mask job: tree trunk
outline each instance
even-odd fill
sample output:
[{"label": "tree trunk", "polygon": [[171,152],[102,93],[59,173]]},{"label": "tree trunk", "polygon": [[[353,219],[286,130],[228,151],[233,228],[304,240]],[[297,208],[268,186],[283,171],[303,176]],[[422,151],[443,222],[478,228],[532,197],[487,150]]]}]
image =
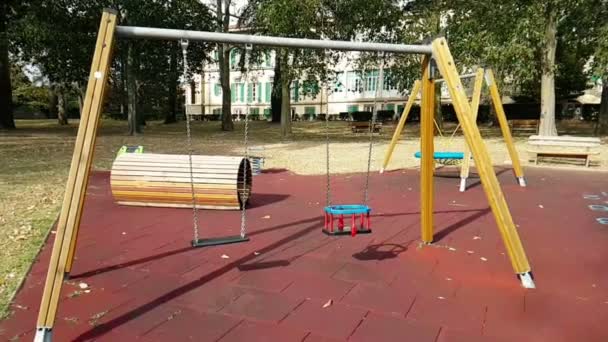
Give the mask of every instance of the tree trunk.
[{"label": "tree trunk", "polygon": [[13,114],[12,93],[8,48],[7,27],[7,15],[6,11],[8,6],[6,3],[0,4],[0,129],[15,129],[15,126]]},{"label": "tree trunk", "polygon": [[66,108],[66,89],[64,85],[60,85],[57,90],[58,90],[58,96],[57,109],[58,117],[57,117],[59,126],[60,125],[67,125],[68,123],[67,113]]},{"label": "tree trunk", "polygon": [[290,136],[292,132],[291,125],[291,114],[290,91],[290,82],[284,78],[283,79],[280,84],[281,84],[281,134],[282,138],[286,138]]},{"label": "tree trunk", "polygon": [[177,58],[178,58],[177,54],[178,48],[176,47],[171,49],[170,60],[170,70],[168,74],[168,78],[167,83],[168,84],[167,105],[166,114],[164,123],[168,124],[177,122],[177,102],[178,82]]},{"label": "tree trunk", "polygon": [[86,89],[81,86],[82,85],[76,84],[78,92],[79,112],[79,118],[83,117],[82,116],[83,109],[84,105],[84,99],[86,95]]},{"label": "tree trunk", "polygon": [[280,57],[278,59],[279,53],[275,53],[275,62],[273,83],[272,87],[271,96],[271,112],[272,122],[278,123],[281,122],[282,94],[281,72],[281,68]]},{"label": "tree trunk", "polygon": [[138,96],[136,74],[136,67],[135,53],[132,41],[128,43],[127,62],[127,101],[128,105],[127,107],[128,117],[129,135],[136,135],[142,132],[140,123],[138,119],[138,111],[137,100]]},{"label": "tree trunk", "polygon": [[222,131],[234,131],[234,124],[232,118],[231,100],[230,75],[229,54],[229,50],[226,45],[220,45],[218,56],[220,67],[220,80],[222,91]]},{"label": "tree trunk", "polygon": [[443,119],[441,103],[441,84],[437,83],[439,84],[436,84],[435,99],[435,103],[434,118],[441,132],[437,132],[437,134],[443,134]]},{"label": "tree trunk", "polygon": [[601,96],[601,101],[599,114],[598,119],[598,128],[597,133],[600,135],[608,135],[608,76],[603,78],[602,85],[603,86]]},{"label": "tree trunk", "polygon": [[[218,59],[220,78],[220,83],[222,90],[222,131],[234,131],[234,124],[232,118],[230,79],[230,47],[226,44],[218,44]],[[217,0],[217,18],[218,22],[217,27],[217,31],[227,33],[229,29],[230,14],[229,10],[231,1],[224,0],[225,9],[222,8],[222,4],[223,0]]]},{"label": "tree trunk", "polygon": [[48,107],[49,111],[48,118],[57,118],[58,116],[57,110],[58,106],[58,99],[57,86],[53,84],[51,84],[49,88],[49,102]]},{"label": "tree trunk", "polygon": [[557,132],[555,120],[555,58],[557,43],[557,31],[556,10],[549,4],[547,19],[547,24],[545,34],[545,38],[543,50],[541,88],[541,109],[539,135],[548,136],[556,136]]},{"label": "tree trunk", "polygon": [[120,76],[121,74],[120,81],[120,113],[122,119],[127,119],[128,115],[127,114],[128,101],[127,92],[127,57],[125,51],[127,49],[122,49],[120,56]]}]

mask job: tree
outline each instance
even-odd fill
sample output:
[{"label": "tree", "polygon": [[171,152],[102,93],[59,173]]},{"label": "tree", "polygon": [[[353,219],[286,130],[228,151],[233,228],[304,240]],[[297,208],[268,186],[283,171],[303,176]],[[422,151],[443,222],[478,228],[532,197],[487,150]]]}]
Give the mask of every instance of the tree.
[{"label": "tree", "polygon": [[[328,20],[328,9],[327,4],[321,0],[304,0],[300,1],[280,0],[259,0],[249,2],[251,17],[247,24],[258,33],[275,36],[316,39],[327,36],[325,32],[330,32],[331,24]],[[292,133],[291,126],[291,103],[290,92],[292,82],[302,76],[318,79],[327,76],[327,64],[326,53],[322,51],[306,49],[292,49],[282,48],[275,51],[275,70],[279,70],[280,79],[274,79],[273,95],[276,113],[277,107],[280,102],[281,122],[281,136],[286,137]]]},{"label": "tree", "polygon": [[608,23],[604,20],[608,14],[608,1],[602,1],[601,6],[596,7],[597,18],[599,19],[600,25],[593,36],[593,41],[595,48],[593,58],[594,73],[600,77],[602,85],[601,101],[596,134],[603,135],[608,135]]},{"label": "tree", "polygon": [[[225,131],[230,131],[234,130],[234,124],[232,118],[231,98],[230,75],[230,46],[227,44],[217,44],[218,53],[218,57],[217,61],[219,66],[220,85],[222,90],[222,123],[221,128]],[[231,0],[224,0],[224,8],[222,5],[222,0],[217,0],[216,11],[216,19],[217,23],[216,30],[218,32],[229,33],[230,17],[230,10]]]},{"label": "tree", "polygon": [[[100,8],[112,7],[118,10],[122,24],[141,26],[156,26],[180,29],[209,30],[211,18],[208,8],[197,0],[152,1],[122,0],[99,0],[91,1],[63,0],[51,0],[42,2],[30,11],[27,18],[19,28],[19,50],[22,58],[37,65],[58,89],[76,89],[81,101],[84,94],[84,88],[89,74],[90,62],[96,39],[100,15]],[[127,101],[120,95],[118,108],[128,104],[132,134],[142,130],[137,128],[145,123],[144,111],[153,111],[161,113],[167,123],[176,122],[177,101],[178,95],[182,90],[179,86],[180,70],[183,66],[179,44],[175,42],[133,40],[135,41],[117,41],[117,58],[112,66],[111,76],[121,78],[110,81],[110,94],[115,90],[118,94],[127,94]],[[207,58],[208,45],[192,42],[188,50],[188,54],[190,65],[189,74],[200,72],[203,59]]]},{"label": "tree", "polygon": [[13,111],[11,77],[11,68],[9,58],[9,26],[14,17],[15,6],[19,5],[19,1],[3,1],[0,5],[0,129],[15,129]]},{"label": "tree", "polygon": [[[560,69],[569,70],[561,66],[569,60],[561,61],[556,58],[576,43],[588,44],[589,40],[584,38],[589,29],[597,25],[593,21],[598,0],[548,0],[529,2],[510,0],[498,2],[455,0],[450,3],[450,16],[447,26],[447,33],[452,49],[458,60],[465,61],[465,65],[484,65],[493,67],[498,73],[498,82],[508,77],[511,81],[503,88],[507,91],[528,91],[534,87],[541,91],[533,91],[534,95],[539,94],[541,102],[541,123],[539,131],[540,135],[556,135],[555,112],[556,83],[560,84],[556,79],[567,75],[559,73]],[[580,83],[576,84],[562,82],[561,85],[567,85],[569,89],[561,89],[565,94],[579,91]],[[578,56],[584,61],[588,56]],[[586,48],[580,51],[590,51]]]}]

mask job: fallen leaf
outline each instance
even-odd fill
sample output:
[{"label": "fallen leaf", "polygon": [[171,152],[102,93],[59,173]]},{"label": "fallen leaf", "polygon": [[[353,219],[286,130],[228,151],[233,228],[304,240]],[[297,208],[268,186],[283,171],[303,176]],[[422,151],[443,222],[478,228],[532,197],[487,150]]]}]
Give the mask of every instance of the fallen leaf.
[{"label": "fallen leaf", "polygon": [[483,257],[481,257],[479,258],[483,261],[487,261],[487,258]]},{"label": "fallen leaf", "polygon": [[254,251],[254,255],[256,255],[256,256],[261,254],[261,253],[256,251],[255,253]]},{"label": "fallen leaf", "polygon": [[223,259],[229,259],[230,257],[228,255],[224,254],[220,257]]},{"label": "fallen leaf", "polygon": [[329,299],[323,306],[323,308],[326,308],[332,305],[333,304],[333,300],[331,299]]},{"label": "fallen leaf", "polygon": [[440,296],[438,297],[437,298],[441,300],[445,300],[447,298]]},{"label": "fallen leaf", "polygon": [[79,283],[78,286],[82,289],[87,289],[89,287],[88,284],[87,284],[83,282]]},{"label": "fallen leaf", "polygon": [[126,232],[122,232],[122,235],[126,235]]},{"label": "fallen leaf", "polygon": [[544,206],[542,205],[538,205],[539,208],[544,208]]},{"label": "fallen leaf", "polygon": [[456,251],[456,249],[452,247],[447,248],[451,251]]},{"label": "fallen leaf", "polygon": [[474,254],[474,251],[470,250],[466,252],[469,254]]},{"label": "fallen leaf", "polygon": [[453,279],[451,278],[447,277],[449,278],[444,278],[448,281],[451,281]]},{"label": "fallen leaf", "polygon": [[272,217],[270,215],[266,215],[262,218],[265,219],[269,219]]},{"label": "fallen leaf", "polygon": [[482,238],[478,236],[474,236],[473,239],[474,240],[479,240]]},{"label": "fallen leaf", "polygon": [[83,292],[85,293],[90,293],[91,291],[92,290],[88,289]]}]

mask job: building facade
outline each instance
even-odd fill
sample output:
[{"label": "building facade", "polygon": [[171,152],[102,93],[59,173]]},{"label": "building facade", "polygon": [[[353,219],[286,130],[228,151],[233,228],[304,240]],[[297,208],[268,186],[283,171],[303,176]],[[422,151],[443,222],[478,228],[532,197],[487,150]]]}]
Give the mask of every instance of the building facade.
[{"label": "building facade", "polygon": [[[407,93],[400,92],[389,75],[385,72],[382,89],[379,89],[380,73],[378,69],[361,71],[352,67],[355,63],[351,62],[355,56],[347,55],[334,67],[335,79],[328,86],[320,88],[317,83],[304,80],[293,81],[290,88],[292,114],[300,118],[313,118],[319,114],[337,115],[344,112],[372,111],[375,100],[377,110],[392,110],[400,114],[407,98]],[[274,79],[274,57],[273,52],[263,55],[259,62],[252,65],[245,75],[240,69],[238,64],[240,57],[237,50],[232,50],[230,57],[230,78],[232,113],[238,117],[248,112],[261,118],[270,118],[271,95]],[[194,76],[192,85],[186,87],[186,109],[189,116],[221,114],[222,90],[220,85],[219,68],[217,63],[213,62],[205,65],[203,74]]]}]

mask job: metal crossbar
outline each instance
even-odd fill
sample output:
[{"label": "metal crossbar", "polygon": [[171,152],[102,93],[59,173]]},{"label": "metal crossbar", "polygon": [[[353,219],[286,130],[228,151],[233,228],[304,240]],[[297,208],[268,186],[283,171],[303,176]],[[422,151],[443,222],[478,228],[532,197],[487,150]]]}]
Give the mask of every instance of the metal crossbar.
[{"label": "metal crossbar", "polygon": [[124,38],[157,39],[174,40],[204,41],[209,42],[268,46],[277,47],[326,49],[348,51],[364,51],[387,52],[403,54],[415,54],[432,55],[432,47],[429,45],[418,45],[396,44],[363,42],[307,39],[237,34],[216,32],[156,28],[146,27],[124,26],[117,26],[116,31],[117,37]]}]

